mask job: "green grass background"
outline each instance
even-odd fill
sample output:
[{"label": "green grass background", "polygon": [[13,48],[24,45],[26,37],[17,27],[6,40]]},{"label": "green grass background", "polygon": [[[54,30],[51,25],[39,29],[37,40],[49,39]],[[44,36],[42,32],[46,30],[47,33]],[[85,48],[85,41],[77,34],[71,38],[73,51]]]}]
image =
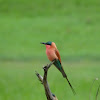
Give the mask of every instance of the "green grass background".
[{"label": "green grass background", "polygon": [[[42,76],[43,74],[42,66],[46,64],[46,62],[36,61],[34,62],[1,62],[0,65],[0,100],[46,100],[45,92],[44,89],[42,85],[37,78],[35,74],[35,71],[39,72]],[[57,96],[59,100],[80,100],[78,99],[85,100],[89,100],[89,95],[91,92],[90,100],[95,100],[96,93],[100,82],[99,80],[94,82],[92,89],[90,93],[90,89],[94,79],[96,78],[100,79],[100,63],[94,62],[85,62],[77,63],[63,62],[63,65],[66,72],[71,83],[75,90],[77,94],[75,96],[72,92],[66,80],[63,78],[62,77],[61,73],[53,66],[49,69],[48,76],[48,81],[51,91]],[[100,92],[98,95],[98,100],[100,99]]]},{"label": "green grass background", "polygon": [[[67,83],[62,77],[58,70],[54,67],[50,68],[48,76],[48,79],[51,90],[54,94],[56,94],[59,100],[89,100],[89,90],[91,86],[93,81],[96,77],[100,78],[100,27],[99,29],[100,23],[100,0],[69,0],[71,1],[65,0],[49,0],[51,1],[43,0],[4,0],[0,0],[0,100],[46,100],[43,87],[40,83],[35,75],[35,70],[39,72],[42,76],[43,74],[42,66],[49,63],[45,54],[45,46],[41,45],[40,42],[53,41],[55,42],[59,50],[61,55],[62,61],[65,71],[68,75],[69,79],[73,85],[77,93],[74,97]],[[94,83],[91,95],[91,100],[94,100],[97,88],[100,82],[99,80]],[[100,95],[97,97],[100,98]]]}]

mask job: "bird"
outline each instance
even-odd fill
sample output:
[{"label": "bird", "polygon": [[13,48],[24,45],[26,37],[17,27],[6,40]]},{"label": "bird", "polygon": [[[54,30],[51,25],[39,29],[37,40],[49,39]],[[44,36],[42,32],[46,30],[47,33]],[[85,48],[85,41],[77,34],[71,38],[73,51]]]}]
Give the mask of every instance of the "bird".
[{"label": "bird", "polygon": [[[71,84],[63,68],[61,60],[60,54],[55,43],[50,41],[46,42],[41,42],[42,45],[43,43],[46,47],[46,54],[48,58],[51,62],[53,61],[55,62],[53,63],[56,67],[62,74],[64,78],[66,78],[67,81],[72,90],[72,91],[75,95],[76,93]],[[54,61],[54,60],[55,60],[56,61]]]}]

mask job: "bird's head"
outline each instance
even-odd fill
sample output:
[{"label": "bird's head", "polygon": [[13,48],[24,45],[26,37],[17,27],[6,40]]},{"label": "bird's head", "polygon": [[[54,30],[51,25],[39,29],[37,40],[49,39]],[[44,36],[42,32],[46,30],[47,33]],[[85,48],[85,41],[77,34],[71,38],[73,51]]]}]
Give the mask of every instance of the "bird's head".
[{"label": "bird's head", "polygon": [[45,43],[46,42],[41,42],[42,45],[43,43],[46,47],[47,50],[48,48],[52,47],[52,42],[50,41],[47,42]]},{"label": "bird's head", "polygon": [[51,47],[52,43],[51,41],[47,41],[49,42],[44,43],[46,42],[41,42],[41,44],[48,45],[50,45]]},{"label": "bird's head", "polygon": [[46,48],[53,47],[57,48],[56,47],[56,46],[54,42],[48,41],[49,42],[44,43],[46,42],[42,42],[40,43],[46,45]]}]

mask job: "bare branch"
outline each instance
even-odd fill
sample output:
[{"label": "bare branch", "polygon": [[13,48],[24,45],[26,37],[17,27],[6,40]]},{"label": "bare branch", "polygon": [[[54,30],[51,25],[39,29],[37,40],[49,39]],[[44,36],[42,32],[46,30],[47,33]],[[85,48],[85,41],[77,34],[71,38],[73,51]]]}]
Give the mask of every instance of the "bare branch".
[{"label": "bare branch", "polygon": [[51,92],[48,85],[47,78],[47,74],[48,70],[50,67],[54,62],[55,61],[52,62],[48,65],[43,67],[44,71],[43,83],[44,85],[45,91],[47,98],[47,100],[54,100]]},{"label": "bare branch", "polygon": [[47,80],[47,74],[48,70],[55,61],[56,60],[52,61],[49,65],[43,67],[44,71],[44,76],[43,77],[38,73],[36,71],[36,74],[38,78],[44,86],[45,92],[47,99],[48,100],[58,100],[56,96],[55,95],[51,93]]},{"label": "bare branch", "polygon": [[39,73],[35,72],[40,82],[43,84],[43,78]]}]

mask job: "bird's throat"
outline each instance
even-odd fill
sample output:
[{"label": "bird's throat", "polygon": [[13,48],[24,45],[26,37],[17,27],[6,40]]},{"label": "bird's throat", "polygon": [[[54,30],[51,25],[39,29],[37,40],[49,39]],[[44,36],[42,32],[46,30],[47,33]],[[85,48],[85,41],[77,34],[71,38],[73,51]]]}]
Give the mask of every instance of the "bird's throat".
[{"label": "bird's throat", "polygon": [[50,45],[46,45],[46,49],[50,48]]}]

